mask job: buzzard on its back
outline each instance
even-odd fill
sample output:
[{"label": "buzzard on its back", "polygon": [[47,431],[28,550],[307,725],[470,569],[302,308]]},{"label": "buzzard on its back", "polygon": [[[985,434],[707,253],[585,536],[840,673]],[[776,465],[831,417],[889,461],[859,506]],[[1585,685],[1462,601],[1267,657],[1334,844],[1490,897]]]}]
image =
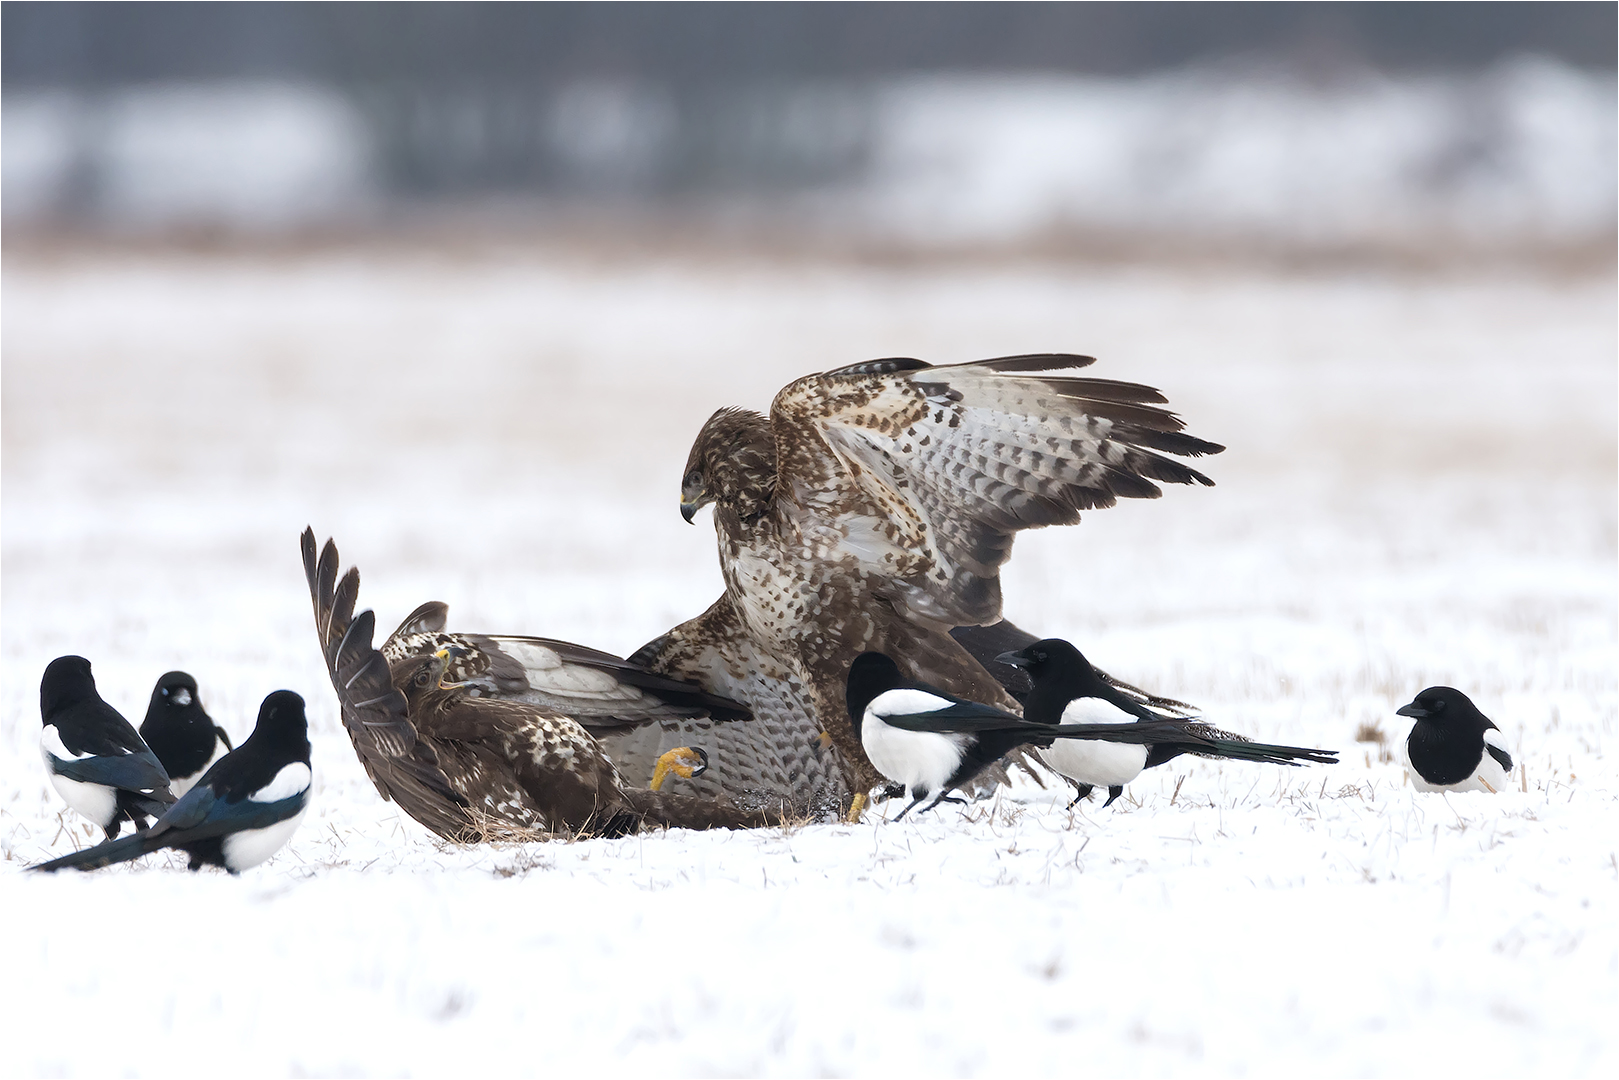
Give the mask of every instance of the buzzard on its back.
[{"label": "buzzard on its back", "polygon": [[1044,353],[937,367],[912,359],[884,359],[799,379],[777,393],[769,416],[723,408],[708,420],[692,448],[682,483],[681,512],[688,519],[712,503],[726,592],[708,611],[640,649],[630,660],[737,700],[773,723],[800,753],[825,729],[839,751],[846,794],[882,783],[856,739],[843,700],[849,664],[863,651],[881,651],[895,658],[909,676],[976,701],[1017,708],[1000,681],[975,660],[969,627],[988,627],[1001,619],[1000,569],[1021,529],[1076,523],[1082,510],[1112,506],[1119,498],[1157,498],[1162,483],[1213,485],[1208,477],[1170,456],[1199,457],[1224,448],[1188,435],[1159,392],[1147,386],[1077,375],[1093,358]]},{"label": "buzzard on its back", "polygon": [[603,653],[550,639],[444,634],[446,607],[438,602],[421,605],[378,650],[373,644],[375,621],[372,611],[355,612],[360,576],[354,567],[338,578],[339,554],[330,540],[317,555],[314,533],[306,529],[300,542],[320,642],[347,732],[363,766],[379,793],[439,836],[457,842],[538,831],[615,836],[647,826],[746,829],[780,822],[780,810],[761,803],[743,808],[724,796],[647,790],[645,781],[628,782],[597,736],[675,721],[721,728],[742,722],[748,713],[736,704]]}]

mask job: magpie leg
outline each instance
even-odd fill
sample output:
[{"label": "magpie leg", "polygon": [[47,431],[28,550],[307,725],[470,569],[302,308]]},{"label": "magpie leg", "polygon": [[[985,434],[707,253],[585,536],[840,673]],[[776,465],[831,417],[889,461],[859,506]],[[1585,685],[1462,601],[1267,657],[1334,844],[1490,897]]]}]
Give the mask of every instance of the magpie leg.
[{"label": "magpie leg", "polygon": [[1109,797],[1103,804],[1103,808],[1108,807],[1123,794],[1124,789],[1123,785],[1113,785],[1108,787]]},{"label": "magpie leg", "polygon": [[943,796],[934,802],[929,808],[930,809],[939,804],[945,802],[962,805],[968,805],[968,800],[963,798],[952,796]]},{"label": "magpie leg", "polygon": [[1093,785],[1076,782],[1070,779],[1070,783],[1074,786],[1076,794],[1073,800],[1068,804],[1067,809],[1071,809],[1080,802],[1088,798],[1094,789]]},{"label": "magpie leg", "polygon": [[903,819],[909,811],[915,807],[927,797],[926,792],[917,796],[894,818],[896,822]]}]

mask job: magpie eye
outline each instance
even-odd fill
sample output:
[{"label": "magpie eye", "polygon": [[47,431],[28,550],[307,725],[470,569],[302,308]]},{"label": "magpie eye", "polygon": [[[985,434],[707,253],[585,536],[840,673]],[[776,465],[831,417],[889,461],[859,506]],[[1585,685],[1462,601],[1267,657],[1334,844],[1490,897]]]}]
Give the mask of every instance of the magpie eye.
[{"label": "magpie eye", "polygon": [[1428,705],[1429,710],[1435,713],[1444,711],[1447,703],[1442,699],[1436,699]]}]

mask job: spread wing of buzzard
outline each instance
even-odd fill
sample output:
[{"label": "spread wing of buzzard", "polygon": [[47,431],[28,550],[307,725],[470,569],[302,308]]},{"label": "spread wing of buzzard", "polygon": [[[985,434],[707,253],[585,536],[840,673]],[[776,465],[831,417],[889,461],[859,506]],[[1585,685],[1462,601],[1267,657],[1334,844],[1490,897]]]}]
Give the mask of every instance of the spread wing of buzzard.
[{"label": "spread wing of buzzard", "polygon": [[379,650],[373,646],[375,620],[371,610],[354,615],[359,583],[357,568],[338,578],[339,552],[330,540],[317,557],[314,533],[303,532],[301,547],[319,635],[346,729],[365,770],[380,794],[446,840],[464,842],[499,834],[535,830],[614,835],[648,824],[692,828],[751,827],[779,822],[779,812],[762,806],[742,809],[720,792],[663,793],[626,781],[592,730],[617,734],[666,723],[722,728],[749,716],[741,706],[608,654],[549,639],[446,634],[446,606],[431,602],[413,612]]},{"label": "spread wing of buzzard", "polygon": [[[691,450],[682,484],[681,512],[689,521],[703,505],[713,504],[727,601],[751,652],[802,685],[813,716],[833,736],[855,791],[878,783],[844,713],[842,686],[853,657],[866,650],[886,651],[912,676],[970,699],[1012,708],[1016,702],[950,633],[954,627],[994,625],[1001,617],[1000,569],[1021,529],[1078,522],[1082,510],[1112,506],[1119,498],[1156,498],[1163,483],[1213,485],[1209,477],[1168,455],[1197,458],[1224,448],[1189,435],[1158,391],[1142,385],[1077,375],[1093,358],[1041,353],[937,367],[912,359],[878,360],[796,380],[777,394],[768,417],[738,409],[721,409],[705,424]],[[660,671],[703,681],[684,650],[663,659],[662,639],[636,655]]]},{"label": "spread wing of buzzard", "polygon": [[[1163,453],[1195,457],[1221,452],[1223,447],[1185,434],[1159,391],[1143,385],[1067,374],[1095,362],[1091,357],[1049,354],[1009,357],[941,368],[910,359],[876,361],[797,380],[777,394],[769,418],[776,449],[777,491],[817,520],[829,517],[845,534],[835,550],[852,555],[864,571],[889,576],[894,597],[917,616],[953,625],[992,623],[1001,616],[998,568],[1008,559],[1017,530],[1077,523],[1083,509],[1110,507],[1120,498],[1158,498],[1161,483],[1213,485],[1208,477]],[[864,509],[878,518],[863,529],[849,518]]]}]

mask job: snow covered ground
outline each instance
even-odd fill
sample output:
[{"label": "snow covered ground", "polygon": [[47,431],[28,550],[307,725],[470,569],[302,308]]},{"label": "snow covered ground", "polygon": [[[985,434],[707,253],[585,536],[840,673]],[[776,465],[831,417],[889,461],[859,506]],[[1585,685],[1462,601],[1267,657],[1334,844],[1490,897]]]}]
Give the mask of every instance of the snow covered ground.
[{"label": "snow covered ground", "polygon": [[[1611,1074],[1619,1062],[1618,854],[1615,311],[1612,277],[950,264],[861,265],[483,248],[370,248],[267,255],[12,250],[4,265],[3,592],[0,597],[0,908],[6,912],[0,1074],[17,1075],[759,1074],[1508,1074]],[[1161,386],[1197,435],[1230,444],[1207,468],[1220,485],[1090,514],[1080,527],[1024,536],[1006,573],[1007,615],[1031,629],[1070,637],[1114,674],[1202,705],[1217,723],[1266,739],[1342,749],[1341,766],[1294,770],[1182,760],[1143,776],[1113,808],[1065,810],[1066,795],[1024,783],[991,801],[905,821],[454,850],[381,803],[347,745],[315,646],[295,537],[309,523],[364,571],[361,599],[388,626],[423,599],[446,600],[456,627],[543,633],[625,653],[706,605],[721,588],[706,515],[688,528],[675,506],[688,441],[715,406],[761,407],[793,376],[877,355],[909,354],[940,362],[1055,348],[1099,355],[1096,373]],[[239,878],[186,874],[165,855],[95,874],[32,878],[21,867],[89,839],[48,789],[37,755],[37,678],[52,656],[89,655],[106,698],[136,718],[160,672],[190,669],[216,719],[244,735],[264,694],[288,686],[309,698],[317,778],[315,806],[284,854]],[[1361,726],[1404,735],[1393,709],[1433,682],[1461,686],[1501,725],[1526,769],[1502,796],[1415,796]]]}]

